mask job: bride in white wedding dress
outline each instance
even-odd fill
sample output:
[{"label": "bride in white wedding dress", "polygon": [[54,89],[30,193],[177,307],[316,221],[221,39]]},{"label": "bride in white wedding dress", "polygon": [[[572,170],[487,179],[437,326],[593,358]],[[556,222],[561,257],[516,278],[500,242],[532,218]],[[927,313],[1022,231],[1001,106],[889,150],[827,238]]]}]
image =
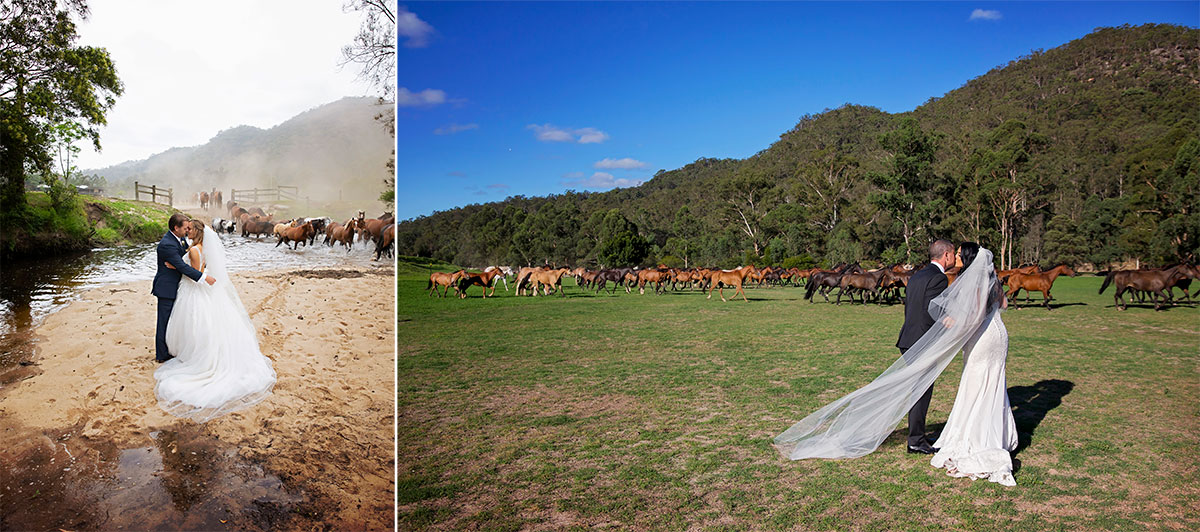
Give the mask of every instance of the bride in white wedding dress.
[{"label": "bride in white wedding dress", "polygon": [[930,463],[936,467],[944,467],[951,476],[983,478],[1009,486],[1015,485],[1009,451],[1016,449],[1017,434],[1007,395],[1005,372],[1008,337],[999,313],[1007,305],[994,271],[991,251],[966,242],[962,247],[979,251],[972,261],[968,256],[961,272],[953,283],[930,303],[929,312],[935,321],[931,329],[874,381],[810,414],[774,439],[774,446],[784,457],[794,460],[809,458],[855,458],[871,453],[895,430],[896,426],[960,350],[964,351],[965,365],[956,400],[948,421],[934,447],[938,449]]},{"label": "bride in white wedding dress", "polygon": [[201,222],[193,221],[189,235],[195,243],[187,250],[191,266],[217,278],[213,285],[197,283],[186,277],[180,281],[177,298],[166,331],[166,343],[174,357],[155,371],[156,391],[160,406],[169,413],[201,422],[254,405],[269,396],[276,380],[276,374],[269,359],[261,354],[255,329],[228,275],[224,247],[218,235]]},{"label": "bride in white wedding dress", "polygon": [[[951,476],[960,477],[983,478],[1008,486],[1015,486],[1010,451],[1015,450],[1018,443],[1017,430],[1008,397],[1005,372],[1008,349],[1008,333],[1000,317],[1000,310],[1008,306],[998,283],[987,305],[992,310],[963,349],[964,366],[956,398],[947,422],[934,446],[937,450],[931,460],[932,466],[946,469]],[[958,260],[964,269],[970,266],[978,253],[979,245],[967,241],[960,246]],[[988,252],[988,264],[991,256]]]}]

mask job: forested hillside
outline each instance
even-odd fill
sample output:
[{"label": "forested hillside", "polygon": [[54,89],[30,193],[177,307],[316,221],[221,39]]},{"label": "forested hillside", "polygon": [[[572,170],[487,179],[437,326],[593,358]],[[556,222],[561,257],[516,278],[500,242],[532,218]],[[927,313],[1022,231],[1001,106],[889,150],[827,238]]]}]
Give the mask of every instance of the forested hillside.
[{"label": "forested hillside", "polygon": [[1104,28],[1060,47],[1015,59],[908,113],[892,115],[868,106],[850,105],[804,117],[771,146],[744,160],[703,158],[676,170],[660,172],[642,186],[600,193],[574,192],[537,198],[518,197],[440,212],[398,224],[398,253],[472,265],[550,263],[608,267],[632,264],[704,265],[832,263],[859,260],[921,260],[930,238],[972,239],[996,251],[1001,266],[1032,262],[1098,266],[1129,260],[1154,265],[1197,260],[1200,245],[1200,30],[1168,25]]}]

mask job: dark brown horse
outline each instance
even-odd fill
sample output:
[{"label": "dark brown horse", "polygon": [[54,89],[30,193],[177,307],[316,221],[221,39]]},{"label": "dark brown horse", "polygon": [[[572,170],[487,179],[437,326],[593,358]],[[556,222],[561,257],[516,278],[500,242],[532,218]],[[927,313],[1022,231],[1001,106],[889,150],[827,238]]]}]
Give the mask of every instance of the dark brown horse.
[{"label": "dark brown horse", "polygon": [[1122,294],[1128,290],[1138,290],[1151,293],[1151,298],[1155,305],[1156,311],[1161,309],[1160,298],[1165,302],[1170,302],[1169,297],[1164,291],[1181,279],[1193,279],[1200,278],[1200,273],[1193,268],[1186,265],[1179,265],[1165,270],[1147,270],[1113,271],[1108,273],[1098,293],[1102,293],[1111,284],[1115,285],[1114,304],[1119,310],[1125,310],[1126,306]]},{"label": "dark brown horse", "polygon": [[865,306],[868,294],[879,298],[879,293],[878,289],[882,278],[889,269],[887,268],[881,268],[877,270],[863,273],[848,273],[841,276],[839,283],[840,289],[837,296],[836,305],[840,305],[840,298],[844,292],[849,296],[851,304],[854,304],[854,295],[857,291]]},{"label": "dark brown horse", "polygon": [[1066,265],[1060,265],[1043,272],[1026,274],[1018,272],[1012,273],[1008,279],[1009,288],[1006,296],[1015,309],[1021,308],[1016,305],[1016,296],[1021,289],[1026,290],[1026,306],[1030,300],[1030,292],[1037,291],[1043,293],[1043,304],[1047,310],[1051,310],[1049,302],[1052,298],[1050,291],[1055,280],[1061,273],[1073,277],[1077,274],[1073,269]]}]

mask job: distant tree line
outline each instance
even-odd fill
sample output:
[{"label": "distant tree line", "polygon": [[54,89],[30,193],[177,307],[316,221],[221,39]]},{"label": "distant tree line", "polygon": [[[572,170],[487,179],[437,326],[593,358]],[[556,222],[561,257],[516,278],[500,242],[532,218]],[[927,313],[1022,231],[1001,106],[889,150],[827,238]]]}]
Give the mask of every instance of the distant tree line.
[{"label": "distant tree line", "polygon": [[517,196],[495,203],[471,205],[401,222],[396,235],[399,253],[467,265],[545,263],[610,267],[662,263],[672,266],[730,266],[741,264],[801,266],[870,260],[921,262],[930,239],[975,240],[995,251],[1000,267],[1031,263],[1106,266],[1133,259],[1152,266],[1196,260],[1200,249],[1200,73],[1200,30],[1163,24],[1103,29],[1048,52],[1034,51],[908,113],[892,115],[870,107],[851,105],[804,117],[770,147],[744,160],[703,158],[674,171],[660,171],[644,185],[601,193],[573,192],[536,198]]}]

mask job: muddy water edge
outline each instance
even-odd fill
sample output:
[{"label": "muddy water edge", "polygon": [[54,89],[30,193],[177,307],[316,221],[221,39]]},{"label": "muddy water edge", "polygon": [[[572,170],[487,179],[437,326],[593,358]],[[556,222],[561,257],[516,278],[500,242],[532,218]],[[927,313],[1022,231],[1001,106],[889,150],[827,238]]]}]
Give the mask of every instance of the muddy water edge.
[{"label": "muddy water edge", "polygon": [[[11,420],[0,419],[0,530],[233,530],[322,529],[329,506],[320,496],[306,493],[303,486],[290,484],[286,475],[275,475],[197,423],[182,422],[142,434],[141,441],[119,442],[94,437],[83,425],[39,430],[14,425]],[[38,375],[39,341],[35,331],[45,317],[66,306],[86,290],[113,284],[144,280],[147,299],[155,267],[154,244],[94,250],[87,253],[30,261],[7,261],[0,265],[0,403],[10,385]],[[231,271],[303,267],[357,266],[371,263],[367,244],[351,251],[318,245],[293,251],[274,247],[272,241],[229,235],[222,237],[230,257]]]}]

